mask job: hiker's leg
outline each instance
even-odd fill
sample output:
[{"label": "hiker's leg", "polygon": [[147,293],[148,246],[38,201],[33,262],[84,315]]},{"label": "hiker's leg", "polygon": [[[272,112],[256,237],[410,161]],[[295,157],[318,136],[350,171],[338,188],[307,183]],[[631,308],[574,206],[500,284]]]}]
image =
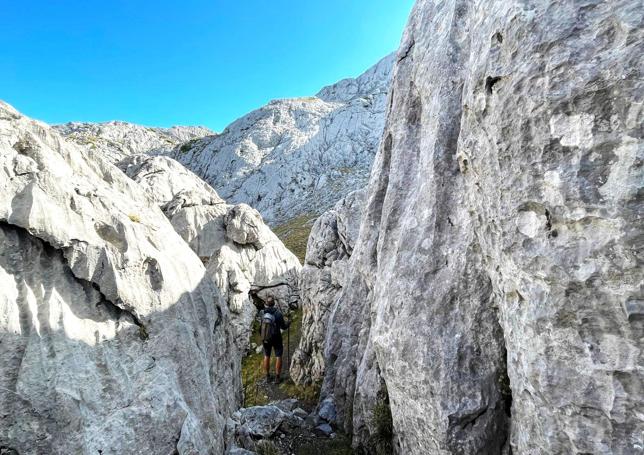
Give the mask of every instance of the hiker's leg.
[{"label": "hiker's leg", "polygon": [[277,378],[281,378],[282,362],[282,357],[280,356],[281,357],[276,357],[276,376]]},{"label": "hiker's leg", "polygon": [[262,364],[265,375],[268,379],[270,376],[270,364],[271,348],[272,350],[271,345],[267,343],[263,343],[264,356]]},{"label": "hiker's leg", "polygon": [[274,347],[275,354],[276,358],[276,381],[279,383],[281,379],[282,364],[283,344],[281,339],[277,339],[279,340],[275,340]]},{"label": "hiker's leg", "polygon": [[270,357],[266,356],[264,356],[263,361],[263,370],[266,376],[268,377],[270,373]]}]

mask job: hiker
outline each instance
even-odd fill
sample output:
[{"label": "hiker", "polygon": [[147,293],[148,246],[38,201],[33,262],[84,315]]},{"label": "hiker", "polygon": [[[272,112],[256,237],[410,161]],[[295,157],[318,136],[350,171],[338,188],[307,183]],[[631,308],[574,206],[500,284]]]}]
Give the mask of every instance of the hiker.
[{"label": "hiker", "polygon": [[283,345],[281,330],[287,330],[290,325],[290,321],[285,321],[284,317],[279,309],[275,307],[275,302],[274,298],[269,296],[265,302],[265,308],[261,311],[260,316],[261,320],[260,331],[264,351],[263,368],[266,375],[266,381],[270,383],[270,363],[271,351],[274,350],[276,359],[275,368],[276,372],[275,383],[279,384],[281,380]]}]

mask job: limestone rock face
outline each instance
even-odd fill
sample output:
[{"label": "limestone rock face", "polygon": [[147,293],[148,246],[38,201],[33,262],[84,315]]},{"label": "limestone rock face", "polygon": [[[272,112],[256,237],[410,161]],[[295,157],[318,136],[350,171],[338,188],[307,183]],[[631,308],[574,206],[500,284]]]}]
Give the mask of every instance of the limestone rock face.
[{"label": "limestone rock face", "polygon": [[242,245],[252,245],[258,249],[262,248],[266,239],[263,222],[260,213],[245,204],[240,204],[229,211],[225,219],[227,236],[236,243]]},{"label": "limestone rock face", "polygon": [[339,296],[345,283],[345,278],[349,271],[347,267],[357,238],[366,196],[366,190],[359,190],[349,194],[332,209],[324,213],[314,224],[309,239],[305,263],[300,275],[300,290],[303,313],[302,334],[298,348],[294,354],[290,371],[291,377],[296,383],[303,384],[322,381],[324,373],[324,354],[325,336],[327,332],[327,322],[333,305]]},{"label": "limestone rock face", "polygon": [[148,155],[132,155],[119,162],[118,166],[144,189],[145,194],[161,208],[171,222],[174,228],[200,258],[206,264],[214,252],[218,250],[226,241],[225,230],[217,220],[223,219],[230,207],[218,195],[215,190],[177,162],[167,157],[152,157]]},{"label": "limestone rock face", "polygon": [[115,163],[130,155],[147,153],[154,154],[160,154],[167,153],[180,145],[215,133],[205,127],[187,127],[177,126],[169,128],[153,128],[119,121],[101,123],[93,123],[71,122],[53,127],[68,140],[100,153],[111,162]]},{"label": "limestone rock face", "polygon": [[298,259],[290,252],[263,221],[261,215],[255,210],[243,203],[235,206],[226,204],[209,185],[171,158],[160,156],[135,155],[122,160],[119,165],[128,175],[142,186],[147,194],[160,206],[176,230],[208,267],[208,272],[221,291],[231,311],[231,322],[234,327],[238,345],[243,351],[247,347],[253,319],[257,311],[257,305],[271,295],[285,312],[287,308],[297,308],[300,302],[298,280],[301,265]]},{"label": "limestone rock face", "polygon": [[232,338],[229,310],[202,263],[140,187],[102,157],[100,153],[67,142],[49,126],[26,118],[0,101],[0,366],[0,443],[3,453],[182,453],[223,453],[226,420],[240,403],[239,360]]},{"label": "limestone rock face", "polygon": [[372,447],[387,430],[378,417],[391,410],[396,454],[501,453],[510,449],[516,454],[558,453],[631,454],[643,451],[642,294],[642,159],[642,4],[633,0],[605,2],[419,0],[414,8],[397,57],[388,116],[381,146],[373,168],[360,234],[349,263],[351,272],[330,317],[323,398],[333,400],[340,424],[354,432],[354,443]]},{"label": "limestone rock face", "polygon": [[171,155],[214,187],[225,200],[235,203],[245,203],[257,209],[270,225],[274,225],[305,215],[319,214],[332,207],[343,196],[366,185],[370,169],[381,135],[384,122],[385,104],[394,56],[390,55],[356,79],[347,79],[320,91],[316,97],[278,100],[237,120],[217,136],[210,136],[176,148]]}]

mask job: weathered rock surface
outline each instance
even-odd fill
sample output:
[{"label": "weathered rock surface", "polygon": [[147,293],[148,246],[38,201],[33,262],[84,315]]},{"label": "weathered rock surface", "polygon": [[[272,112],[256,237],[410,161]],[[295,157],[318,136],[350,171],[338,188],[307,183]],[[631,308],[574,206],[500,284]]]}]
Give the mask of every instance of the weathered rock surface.
[{"label": "weathered rock surface", "polygon": [[334,400],[340,424],[354,433],[354,443],[372,448],[387,427],[378,418],[390,407],[396,454],[501,453],[511,447],[512,453],[631,454],[643,451],[642,338],[643,334],[642,195],[644,149],[642,145],[642,4],[638,1],[418,1],[413,11],[397,59],[384,138],[374,165],[361,231],[349,264],[350,274],[330,317],[323,398]]},{"label": "weathered rock surface", "polygon": [[68,140],[98,152],[111,162],[116,163],[129,155],[149,153],[154,154],[163,154],[168,153],[176,147],[184,143],[216,134],[209,129],[202,127],[189,127],[177,126],[169,128],[153,128],[119,121],[96,123],[70,122],[52,127]]},{"label": "weathered rock surface", "polygon": [[144,195],[142,189],[96,152],[68,143],[49,126],[26,118],[0,101],[0,366],[0,448],[9,453],[191,453],[224,453],[225,421],[240,403],[239,359],[233,345],[228,308],[197,256],[177,234],[159,208]]},{"label": "weathered rock surface", "polygon": [[132,155],[119,162],[118,166],[144,189],[147,196],[160,206],[176,230],[202,260],[206,264],[212,255],[226,242],[225,226],[212,220],[223,220],[230,207],[210,186],[174,160],[164,157],[151,157],[147,155]]},{"label": "weathered rock surface", "polygon": [[301,265],[296,257],[288,250],[263,221],[259,213],[245,204],[227,205],[209,185],[171,158],[159,156],[133,155],[118,163],[125,173],[140,184],[148,195],[161,207],[175,229],[208,266],[208,272],[221,291],[231,311],[231,321],[237,335],[235,339],[241,349],[247,349],[253,319],[257,313],[254,298],[262,301],[271,295],[283,309],[296,308],[299,304],[298,278]]},{"label": "weathered rock surface", "polygon": [[330,436],[333,432],[333,431],[332,427],[328,424],[326,423],[322,423],[324,424],[318,425],[315,429],[316,433],[322,435],[326,436]]},{"label": "weathered rock surface", "polygon": [[176,148],[171,156],[183,164],[213,186],[223,198],[230,202],[248,204],[260,211],[269,224],[274,225],[302,216],[312,217],[332,207],[340,197],[365,186],[383,128],[386,99],[394,57],[390,55],[356,79],[347,79],[320,91],[316,97],[276,100],[236,121],[217,136],[210,136]]},{"label": "weathered rock surface", "polygon": [[227,426],[228,437],[234,446],[246,450],[258,450],[258,441],[270,439],[275,435],[279,428],[289,427],[292,428],[297,428],[303,425],[304,421],[293,412],[289,410],[289,403],[279,402],[267,405],[242,408],[235,412],[228,421]]},{"label": "weathered rock surface", "polygon": [[237,432],[260,438],[268,438],[272,437],[280,425],[288,415],[278,407],[273,405],[259,406],[247,408],[242,408],[233,415],[233,420],[238,421],[240,425]]},{"label": "weathered rock surface", "polygon": [[228,455],[257,455],[257,453],[242,448],[236,447],[232,448],[225,453]]},{"label": "weathered rock surface", "polygon": [[349,271],[347,267],[358,235],[362,213],[365,204],[366,190],[359,190],[350,194],[332,209],[324,213],[314,224],[309,238],[305,263],[300,275],[300,290],[303,312],[302,333],[299,346],[293,356],[290,372],[291,377],[298,385],[321,381],[324,375],[324,356],[325,336],[327,332],[327,322],[333,306],[340,294]]}]

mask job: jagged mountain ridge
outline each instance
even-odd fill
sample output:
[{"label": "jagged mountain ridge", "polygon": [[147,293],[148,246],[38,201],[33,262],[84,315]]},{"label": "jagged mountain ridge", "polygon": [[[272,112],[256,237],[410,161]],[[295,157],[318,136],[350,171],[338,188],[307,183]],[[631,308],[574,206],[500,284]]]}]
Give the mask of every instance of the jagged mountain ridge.
[{"label": "jagged mountain ridge", "polygon": [[53,126],[66,139],[100,152],[113,164],[135,154],[168,155],[180,162],[207,182],[225,199],[232,203],[245,203],[255,207],[272,226],[301,217],[306,221],[314,219],[347,194],[366,185],[384,124],[385,105],[394,59],[392,53],[357,78],[348,78],[323,88],[313,97],[275,100],[235,121],[219,135],[204,127],[153,128],[120,121],[100,123],[72,122]]},{"label": "jagged mountain ridge", "polygon": [[170,128],[147,127],[127,122],[116,121],[102,123],[72,122],[52,126],[56,130],[68,140],[101,152],[103,156],[113,163],[117,162],[130,155],[137,154],[166,154],[180,144],[214,134],[210,129],[199,126],[174,126]]},{"label": "jagged mountain ridge", "polygon": [[171,155],[214,187],[223,198],[234,203],[247,203],[260,211],[268,223],[276,225],[301,217],[312,219],[334,205],[343,196],[366,185],[384,124],[386,101],[394,58],[393,54],[386,57],[358,78],[344,80],[322,89],[315,97],[276,100],[234,122],[219,135],[207,137],[175,148]]}]

